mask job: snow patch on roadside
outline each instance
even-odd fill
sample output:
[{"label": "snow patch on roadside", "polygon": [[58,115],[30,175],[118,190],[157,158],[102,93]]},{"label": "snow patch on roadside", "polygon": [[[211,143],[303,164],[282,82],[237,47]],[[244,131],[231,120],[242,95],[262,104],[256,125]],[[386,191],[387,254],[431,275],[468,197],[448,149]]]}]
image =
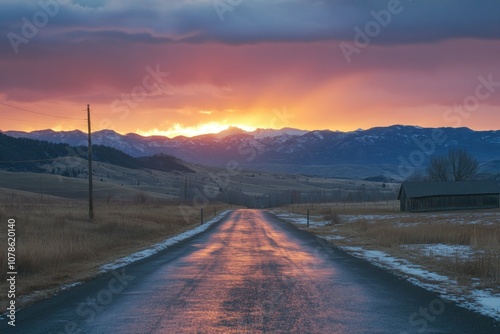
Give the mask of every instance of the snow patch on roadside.
[{"label": "snow patch on roadside", "polygon": [[67,284],[60,287],[61,290],[66,290],[76,286],[78,286],[84,283],[82,282],[74,282],[76,283]]},{"label": "snow patch on roadside", "polygon": [[[455,302],[458,305],[500,321],[500,294],[494,294],[492,290],[479,290],[480,279],[472,279],[472,290],[465,292],[459,287],[458,282],[447,277],[427,270],[404,259],[395,258],[384,252],[380,251],[366,250],[360,247],[336,246],[355,256],[370,262],[377,266],[389,271],[415,285],[439,294],[443,299]],[[398,227],[405,228],[422,224],[422,220],[428,219],[443,223],[450,223],[458,225],[488,225],[500,223],[500,215],[496,212],[480,212],[457,217],[457,214],[450,213],[410,215],[399,214],[361,215],[340,215],[342,222],[346,224],[362,221],[373,223],[380,221],[387,221]],[[401,248],[418,252],[426,256],[438,258],[453,258],[464,261],[470,260],[484,252],[468,245],[424,244],[416,244],[414,245],[402,245]],[[298,225],[306,225],[305,217],[285,212],[275,212],[279,217]],[[317,235],[323,239],[334,241],[343,239],[343,237],[335,234],[336,230],[332,229],[330,235]]]},{"label": "snow patch on roadside", "polygon": [[478,252],[473,249],[470,245],[459,245],[437,244],[414,244],[410,245],[401,245],[402,248],[411,250],[419,252],[426,256],[433,257],[449,257],[464,260],[470,259],[474,257]]},{"label": "snow patch on roadside", "polygon": [[358,222],[356,221],[362,220],[366,220],[371,221],[383,219],[393,218],[393,216],[385,215],[342,215],[343,221],[347,223]]},{"label": "snow patch on roadside", "polygon": [[[100,272],[103,273],[120,268],[133,262],[143,259],[159,252],[173,245],[207,230],[210,226],[224,218],[226,214],[227,214],[233,210],[226,210],[204,224],[192,229],[173,237],[167,239],[155,245],[149,249],[137,252],[125,257],[119,259],[111,263],[106,264],[100,267]],[[19,300],[23,302],[30,302],[45,296],[47,292],[51,292],[56,291],[55,295],[60,292],[82,284],[84,282],[76,282],[74,283],[62,285],[54,290],[36,291],[28,295],[18,297]],[[6,319],[7,312],[0,315],[0,320]]]},{"label": "snow patch on roadside", "polygon": [[337,235],[321,235],[320,237],[326,240],[333,240],[333,241],[337,240],[341,240],[345,239],[345,237]]},{"label": "snow patch on roadside", "polygon": [[[457,285],[456,281],[450,279],[446,276],[428,271],[404,259],[400,259],[393,257],[382,251],[366,250],[360,247],[338,246],[340,248],[354,256],[364,259],[377,266],[390,271],[398,276],[406,279],[413,284],[437,293],[445,299],[453,301],[463,307],[490,317],[500,322],[500,294],[494,295],[490,290],[474,290],[469,294],[464,296],[451,292],[450,285]],[[444,249],[449,251],[457,249],[453,247],[444,248],[438,245],[432,250],[440,249]]]},{"label": "snow patch on roadside", "polygon": [[[287,213],[273,212],[278,218],[291,222],[292,224],[303,225],[307,225],[307,218],[302,215],[297,214]],[[313,216],[310,216],[310,226],[326,226],[331,224],[331,222],[329,221],[314,221],[312,220]]]},{"label": "snow patch on roadside", "polygon": [[192,229],[173,237],[167,239],[161,242],[156,244],[150,248],[134,253],[110,263],[100,266],[100,272],[103,273],[120,268],[129,264],[146,258],[166,249],[171,246],[191,237],[201,233],[208,229],[210,226],[224,218],[231,210],[227,210],[219,214],[209,221],[197,227]]},{"label": "snow patch on roadside", "polygon": [[404,273],[427,281],[442,282],[454,282],[446,276],[431,272],[421,268],[420,266],[413,264],[406,260],[393,257],[382,251],[366,250],[360,247],[338,246],[342,249],[358,257],[365,259],[374,264],[385,269],[393,270],[397,270]]},{"label": "snow patch on roadside", "polygon": [[483,290],[476,290],[472,292],[472,296],[476,303],[471,303],[473,308],[479,306],[484,312],[483,314],[489,315],[489,316],[494,318],[500,321],[500,294],[493,295],[491,291]]},{"label": "snow patch on roadside", "polygon": [[[59,293],[63,291],[79,285],[83,284],[83,282],[76,282],[74,283],[62,285],[58,288],[41,291],[35,291],[27,295],[17,296],[17,300],[22,303],[30,303],[39,299],[46,298],[47,294],[49,293],[53,293],[53,295],[57,295]],[[8,319],[7,318],[8,312],[4,312],[3,314],[0,314],[0,320]],[[16,308],[16,313],[20,311],[21,309],[22,308],[18,308],[17,310]]]}]

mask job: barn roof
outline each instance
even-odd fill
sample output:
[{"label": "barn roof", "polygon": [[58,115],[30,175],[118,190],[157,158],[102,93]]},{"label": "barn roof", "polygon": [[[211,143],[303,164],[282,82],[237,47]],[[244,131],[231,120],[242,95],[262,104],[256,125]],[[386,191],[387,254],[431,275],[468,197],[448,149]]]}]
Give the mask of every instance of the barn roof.
[{"label": "barn roof", "polygon": [[438,196],[449,195],[466,195],[489,194],[500,194],[500,184],[494,180],[489,181],[472,181],[450,182],[403,182],[399,192],[398,199],[400,199],[403,187],[407,197],[411,198],[418,197]]}]

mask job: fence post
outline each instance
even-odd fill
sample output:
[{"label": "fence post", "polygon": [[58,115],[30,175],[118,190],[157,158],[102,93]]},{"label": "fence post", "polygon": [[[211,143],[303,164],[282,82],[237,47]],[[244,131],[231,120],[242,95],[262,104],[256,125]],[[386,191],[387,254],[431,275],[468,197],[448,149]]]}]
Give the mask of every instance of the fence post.
[{"label": "fence post", "polygon": [[204,220],[203,219],[203,215],[204,211],[203,213],[204,210],[202,206],[201,211],[201,216],[200,214],[201,218],[201,224],[199,225],[203,225]]},{"label": "fence post", "polygon": [[311,210],[307,209],[307,227],[309,227],[310,219],[310,211]]}]

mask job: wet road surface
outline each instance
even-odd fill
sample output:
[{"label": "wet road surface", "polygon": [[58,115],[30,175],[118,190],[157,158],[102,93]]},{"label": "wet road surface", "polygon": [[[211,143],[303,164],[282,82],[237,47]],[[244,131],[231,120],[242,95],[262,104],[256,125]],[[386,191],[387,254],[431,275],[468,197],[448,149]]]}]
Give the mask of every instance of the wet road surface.
[{"label": "wet road surface", "polygon": [[254,210],[239,210],[229,214],[225,220],[213,226],[206,232],[143,261],[101,276],[96,279],[18,312],[15,331],[2,321],[2,333],[246,333],[486,333],[500,333],[499,323],[443,301],[436,295],[414,286],[364,262],[328,246],[319,239],[280,220],[270,213]]}]

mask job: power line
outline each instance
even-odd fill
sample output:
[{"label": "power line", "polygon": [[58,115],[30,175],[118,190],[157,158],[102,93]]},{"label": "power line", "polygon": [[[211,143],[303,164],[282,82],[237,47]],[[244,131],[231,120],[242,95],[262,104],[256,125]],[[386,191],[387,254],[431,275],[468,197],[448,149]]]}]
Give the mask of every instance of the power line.
[{"label": "power line", "polygon": [[96,126],[95,125],[93,122],[90,122],[92,127],[94,133],[95,132],[102,130]]},{"label": "power line", "polygon": [[102,120],[102,118],[94,112],[91,110],[90,113],[95,116],[100,120]]},{"label": "power line", "polygon": [[63,159],[69,157],[80,157],[84,156],[80,154],[78,155],[71,155],[63,156],[52,158],[45,159],[27,160],[16,160],[18,161],[10,160],[0,161],[0,163],[20,163],[37,162],[41,162],[50,161],[58,159]]},{"label": "power line", "polygon": [[62,116],[52,115],[35,111],[15,106],[10,105],[2,102],[0,102],[0,105],[4,105],[4,106],[16,109],[27,112],[31,113],[45,116],[50,117],[65,119],[78,120],[84,120],[86,119],[77,118]]},{"label": "power line", "polygon": [[38,121],[28,120],[23,120],[10,118],[0,117],[0,119],[5,120],[21,122],[27,122],[43,124],[54,124],[51,122]]}]

